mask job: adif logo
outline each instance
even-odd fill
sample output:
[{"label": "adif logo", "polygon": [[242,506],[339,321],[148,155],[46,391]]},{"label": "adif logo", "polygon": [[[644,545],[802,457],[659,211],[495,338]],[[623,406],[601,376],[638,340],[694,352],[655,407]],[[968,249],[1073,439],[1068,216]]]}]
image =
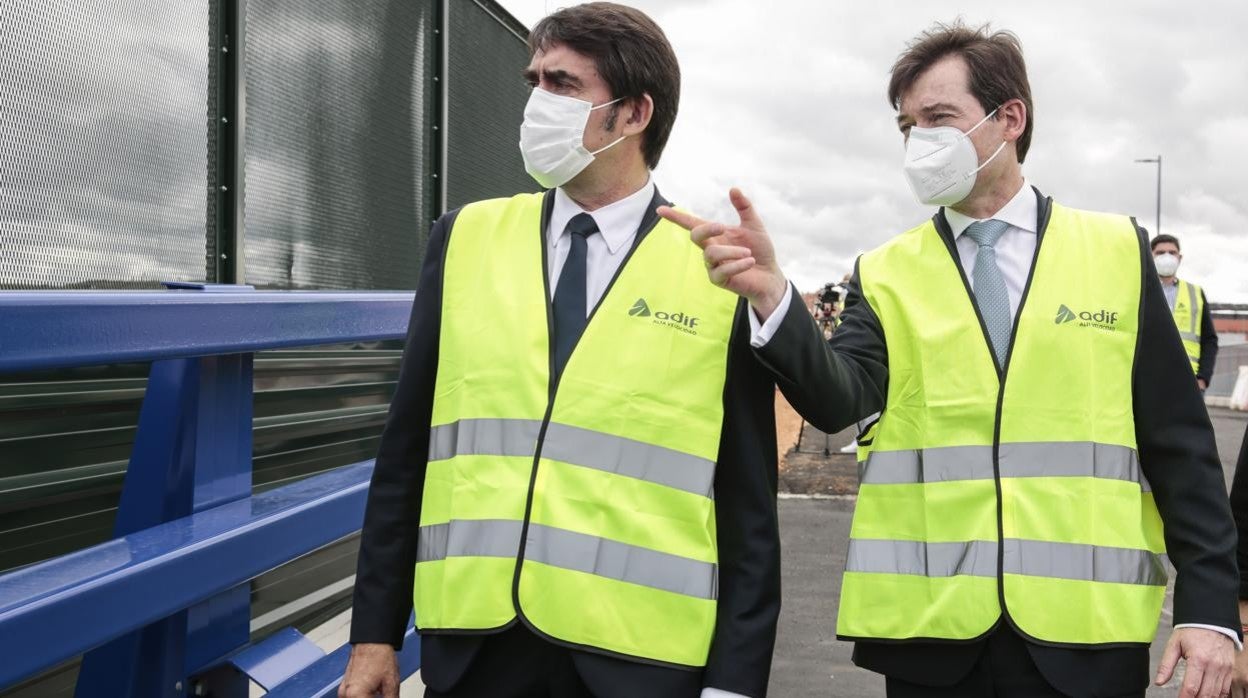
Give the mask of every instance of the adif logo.
[{"label": "adif logo", "polygon": [[628,311],[630,316],[639,317],[648,317],[652,314],[645,300],[641,298],[639,298],[632,308]]},{"label": "adif logo", "polygon": [[695,328],[701,320],[682,312],[652,311],[645,298],[639,298],[628,312],[631,317],[652,317],[654,323],[671,327],[690,334],[697,334]]},{"label": "adif logo", "polygon": [[1063,324],[1078,320],[1081,327],[1092,327],[1112,331],[1117,330],[1116,325],[1118,313],[1105,309],[1101,309],[1095,312],[1087,311],[1077,312],[1062,303],[1054,320],[1055,324]]}]

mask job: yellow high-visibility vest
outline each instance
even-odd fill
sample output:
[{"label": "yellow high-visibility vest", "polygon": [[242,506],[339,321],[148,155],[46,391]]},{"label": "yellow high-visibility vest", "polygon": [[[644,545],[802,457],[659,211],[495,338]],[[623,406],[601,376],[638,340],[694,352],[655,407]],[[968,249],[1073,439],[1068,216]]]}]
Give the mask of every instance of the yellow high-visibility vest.
[{"label": "yellow high-visibility vest", "polygon": [[1178,278],[1173,316],[1177,326],[1194,374],[1198,371],[1201,352],[1201,337],[1204,297],[1201,287]]},{"label": "yellow high-visibility vest", "polygon": [[661,220],[635,248],[591,317],[560,378],[552,379],[549,294],[546,282],[541,194],[466,205],[453,223],[445,258],[441,329],[428,467],[423,495],[414,593],[417,628],[426,632],[482,631],[507,627],[519,619],[540,635],[566,645],[689,668],[705,666],[715,625],[718,589],[718,565],[713,486],[723,419],[723,394],[736,296],[709,283],[700,249],[676,225]]},{"label": "yellow high-visibility vest", "polygon": [[1025,636],[1046,643],[1083,646],[1152,641],[1166,586],[1162,524],[1137,456],[1132,401],[1132,379],[1142,284],[1143,243],[1129,218],[1078,211],[1053,204],[1019,314],[1005,368],[1000,373],[963,272],[931,221],[863,256],[858,267],[864,296],[882,323],[888,351],[888,393],[863,472],[843,582],[837,635],[847,639],[964,641],[984,636],[1004,618]]}]

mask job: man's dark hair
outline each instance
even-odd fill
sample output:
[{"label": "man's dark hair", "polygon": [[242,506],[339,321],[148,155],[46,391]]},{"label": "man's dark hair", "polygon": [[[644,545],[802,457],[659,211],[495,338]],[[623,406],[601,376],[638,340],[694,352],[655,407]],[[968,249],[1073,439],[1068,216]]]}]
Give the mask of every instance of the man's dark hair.
[{"label": "man's dark hair", "polygon": [[1150,241],[1150,251],[1155,249],[1158,244],[1165,243],[1171,243],[1175,245],[1175,248],[1181,251],[1179,240],[1174,236],[1167,234],[1158,234]]},{"label": "man's dark hair", "polygon": [[678,109],[680,86],[680,69],[674,52],[663,31],[652,19],[639,10],[610,2],[591,2],[560,10],[542,19],[531,31],[529,37],[530,55],[555,45],[563,45],[593,60],[599,73],[612,91],[612,98],[638,98],[648,93],[653,101],[653,114],[643,137],[642,149],[647,164],[652,170],[658,164],[674,123]]},{"label": "man's dark hair", "polygon": [[946,56],[960,56],[967,64],[969,71],[969,89],[987,114],[1010,99],[1020,99],[1026,107],[1026,125],[1016,144],[1019,163],[1024,161],[1030,145],[1034,122],[1034,113],[1030,87],[1020,41],[1016,35],[1008,31],[989,32],[989,24],[973,29],[964,25],[960,20],[950,25],[938,23],[918,35],[894,63],[888,88],[888,99],[894,109],[899,109],[902,94],[908,90],[927,69]]}]

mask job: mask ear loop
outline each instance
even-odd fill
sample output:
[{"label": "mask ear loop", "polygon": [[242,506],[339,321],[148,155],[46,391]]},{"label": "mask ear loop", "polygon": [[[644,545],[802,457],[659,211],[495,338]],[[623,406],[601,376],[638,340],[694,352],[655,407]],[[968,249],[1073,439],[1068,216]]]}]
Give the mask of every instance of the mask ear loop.
[{"label": "mask ear loop", "polygon": [[[601,148],[594,151],[590,151],[590,155],[596,156],[598,154],[616,145],[627,138],[627,136],[621,136],[621,137],[609,144]],[[590,111],[591,111],[606,107],[621,101],[626,98],[620,97],[608,102],[595,106],[591,107]]]},{"label": "mask ear loop", "polygon": [[621,97],[596,106],[591,106],[590,111],[592,111],[606,107],[621,101],[625,98]]},{"label": "mask ear loop", "polygon": [[996,114],[1000,107],[998,106],[990,112],[979,122],[978,122],[970,129],[963,134],[965,136],[969,136],[973,132],[978,129],[981,125],[991,118]]},{"label": "mask ear loop", "polygon": [[[1001,145],[996,150],[992,155],[976,168],[966,175],[963,179],[965,179],[975,175],[994,160],[1004,148],[1007,142],[1003,141]],[[977,129],[990,118],[999,110],[999,106],[989,113],[979,122],[964,134],[969,140],[969,135]]]},{"label": "mask ear loop", "polygon": [[977,167],[977,168],[967,175],[967,177],[973,176],[993,161],[1005,146],[1007,142],[1003,141],[1001,145],[996,150],[985,162]]},{"label": "mask ear loop", "polygon": [[627,136],[622,136],[610,144],[609,144],[599,149],[590,152],[590,154],[595,156],[600,153],[608,149],[621,142],[627,138]]}]

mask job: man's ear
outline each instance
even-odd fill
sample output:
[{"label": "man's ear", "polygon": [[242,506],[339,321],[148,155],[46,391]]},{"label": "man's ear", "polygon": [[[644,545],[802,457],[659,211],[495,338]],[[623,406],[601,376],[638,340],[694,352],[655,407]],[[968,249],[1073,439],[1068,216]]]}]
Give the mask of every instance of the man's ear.
[{"label": "man's ear", "polygon": [[654,105],[652,97],[648,93],[635,98],[628,99],[625,103],[624,135],[635,135],[644,132],[652,118]]},{"label": "man's ear", "polygon": [[998,108],[998,116],[1004,116],[1006,123],[1003,135],[1005,140],[1009,142],[1017,142],[1025,130],[1027,121],[1027,108],[1021,99],[1010,99]]}]

